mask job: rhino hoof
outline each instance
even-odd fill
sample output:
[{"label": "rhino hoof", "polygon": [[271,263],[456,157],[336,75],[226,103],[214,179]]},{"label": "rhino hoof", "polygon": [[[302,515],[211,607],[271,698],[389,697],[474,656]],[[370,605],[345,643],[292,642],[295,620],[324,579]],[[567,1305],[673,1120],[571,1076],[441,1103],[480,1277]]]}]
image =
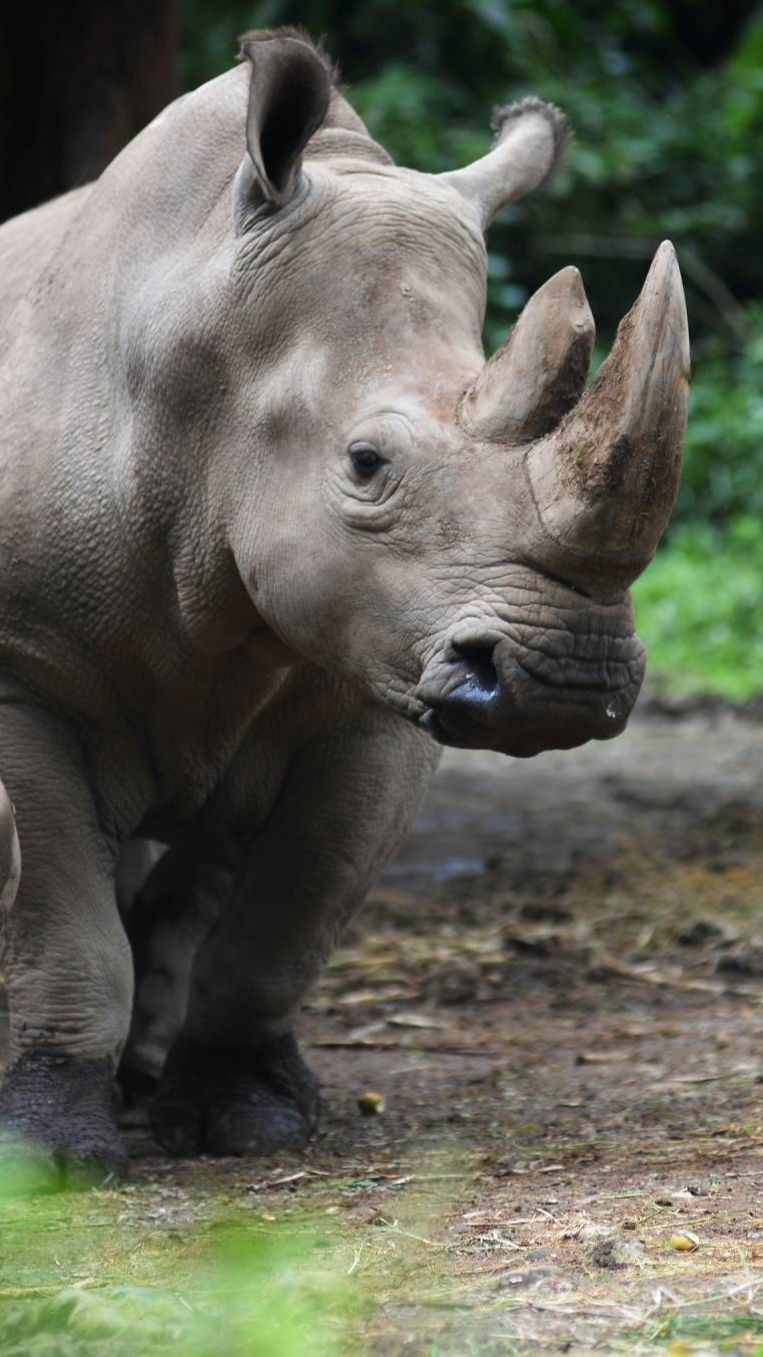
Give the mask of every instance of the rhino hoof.
[{"label": "rhino hoof", "polygon": [[52,1051],[35,1051],[22,1055],[6,1074],[0,1093],[0,1196],[19,1195],[35,1192],[110,1186],[123,1176],[127,1165],[127,1154],[115,1122],[113,1112],[113,1073],[109,1060],[83,1059]]},{"label": "rhino hoof", "polygon": [[303,1149],[315,1129],[319,1110],[318,1082],[301,1057],[295,1040],[291,1033],[255,1046],[222,1048],[208,1048],[190,1038],[180,1037],[171,1049],[150,1114],[151,1127],[158,1143],[172,1154],[251,1155]]}]

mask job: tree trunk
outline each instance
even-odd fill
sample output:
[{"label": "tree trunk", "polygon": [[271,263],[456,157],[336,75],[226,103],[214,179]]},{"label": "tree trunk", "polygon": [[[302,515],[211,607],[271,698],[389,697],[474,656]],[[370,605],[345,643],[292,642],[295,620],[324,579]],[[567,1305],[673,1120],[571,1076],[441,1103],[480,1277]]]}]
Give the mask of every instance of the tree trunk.
[{"label": "tree trunk", "polygon": [[175,39],[175,0],[30,0],[16,0],[0,9],[0,221],[96,177],[121,148],[176,94]]}]

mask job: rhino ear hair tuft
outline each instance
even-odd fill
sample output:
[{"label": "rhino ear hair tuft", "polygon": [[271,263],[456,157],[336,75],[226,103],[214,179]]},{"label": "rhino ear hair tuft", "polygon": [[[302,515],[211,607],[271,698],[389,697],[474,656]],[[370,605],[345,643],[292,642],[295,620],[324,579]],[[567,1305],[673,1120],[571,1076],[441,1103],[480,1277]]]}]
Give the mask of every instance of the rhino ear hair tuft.
[{"label": "rhino ear hair tuft", "polygon": [[236,181],[236,192],[251,195],[256,190],[274,209],[283,206],[292,195],[298,182],[303,150],[326,116],[332,92],[332,73],[323,54],[301,35],[277,31],[247,35],[242,41],[241,56],[249,61],[251,69],[246,134],[249,165],[241,169]]}]

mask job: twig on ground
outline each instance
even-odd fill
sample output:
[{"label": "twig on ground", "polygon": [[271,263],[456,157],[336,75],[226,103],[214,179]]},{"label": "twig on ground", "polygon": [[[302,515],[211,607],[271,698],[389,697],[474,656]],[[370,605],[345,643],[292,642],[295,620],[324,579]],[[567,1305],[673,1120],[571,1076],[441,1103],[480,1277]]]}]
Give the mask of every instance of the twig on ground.
[{"label": "twig on ground", "polygon": [[355,1248],[353,1261],[347,1271],[348,1276],[352,1275],[358,1267],[366,1244],[365,1239]]}]

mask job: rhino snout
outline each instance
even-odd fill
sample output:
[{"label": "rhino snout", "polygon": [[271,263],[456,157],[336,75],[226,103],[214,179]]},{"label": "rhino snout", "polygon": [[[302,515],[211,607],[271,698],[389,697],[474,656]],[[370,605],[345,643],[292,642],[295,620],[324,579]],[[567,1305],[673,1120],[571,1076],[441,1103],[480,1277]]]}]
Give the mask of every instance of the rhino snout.
[{"label": "rhino snout", "polygon": [[610,739],[622,732],[634,705],[643,679],[646,652],[634,634],[627,636],[596,636],[576,637],[563,656],[520,643],[515,637],[454,643],[430,663],[422,676],[417,695],[425,707],[418,724],[442,744],[456,747],[490,749],[525,758],[551,748],[570,749],[593,739]]}]

